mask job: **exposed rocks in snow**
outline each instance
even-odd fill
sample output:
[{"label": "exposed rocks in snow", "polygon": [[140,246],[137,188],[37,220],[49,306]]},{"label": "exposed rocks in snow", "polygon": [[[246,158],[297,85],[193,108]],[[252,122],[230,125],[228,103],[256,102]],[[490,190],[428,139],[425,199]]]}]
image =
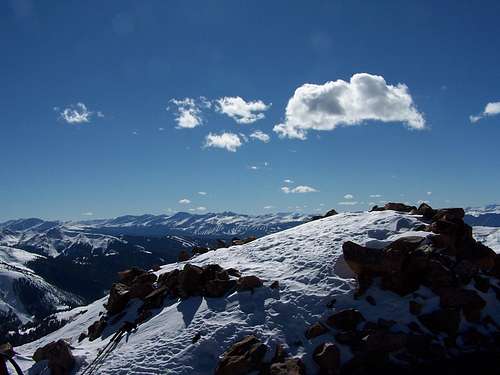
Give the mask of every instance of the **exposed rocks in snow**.
[{"label": "exposed rocks in snow", "polygon": [[258,371],[262,369],[264,365],[264,357],[267,351],[267,346],[262,343],[254,336],[246,336],[241,340],[232,345],[224,354],[215,371],[215,375],[245,375],[250,373],[253,371]]},{"label": "exposed rocks in snow", "polygon": [[89,325],[87,336],[89,339],[89,341],[92,341],[96,339],[101,336],[103,332],[107,325],[107,320],[103,317],[100,318],[100,319],[96,321],[90,326]]},{"label": "exposed rocks in snow", "polygon": [[320,369],[321,373],[327,375],[333,375],[337,374],[340,368],[340,351],[334,343],[330,342],[326,342],[319,345],[314,351],[313,356],[314,360],[317,364]]},{"label": "exposed rocks in snow", "polygon": [[235,246],[242,245],[249,243],[257,239],[255,236],[251,236],[243,239],[236,238],[233,238],[231,242],[231,246]]},{"label": "exposed rocks in snow", "polygon": [[313,216],[310,221],[313,221],[321,219],[335,215],[339,214],[338,213],[335,209],[331,209],[323,215],[321,215]]},{"label": "exposed rocks in snow", "polygon": [[316,322],[307,329],[305,333],[306,338],[311,339],[315,338],[328,332],[328,328],[323,325],[322,323],[318,322]]},{"label": "exposed rocks in snow", "polygon": [[50,370],[52,375],[69,375],[75,364],[75,360],[73,356],[69,345],[63,340],[58,340],[36,350],[33,355],[33,359],[36,363],[47,359],[47,365]]},{"label": "exposed rocks in snow", "polygon": [[390,203],[386,203],[383,207],[374,206],[371,210],[372,211],[378,211],[391,210],[400,212],[404,212],[408,213],[412,211],[412,210],[416,210],[418,209],[414,206],[410,206],[402,203],[388,202]]},{"label": "exposed rocks in snow", "polygon": [[240,277],[237,281],[237,287],[239,291],[252,290],[256,288],[261,287],[263,284],[262,280],[256,276],[251,275],[253,276],[246,276]]},{"label": "exposed rocks in snow", "polygon": [[183,262],[188,260],[192,257],[191,256],[186,250],[182,250],[179,254],[177,259],[179,262]]},{"label": "exposed rocks in snow", "polygon": [[355,330],[358,324],[365,320],[363,316],[358,310],[354,309],[345,309],[337,312],[332,315],[327,319],[327,323],[332,326],[340,330],[351,331]]}]

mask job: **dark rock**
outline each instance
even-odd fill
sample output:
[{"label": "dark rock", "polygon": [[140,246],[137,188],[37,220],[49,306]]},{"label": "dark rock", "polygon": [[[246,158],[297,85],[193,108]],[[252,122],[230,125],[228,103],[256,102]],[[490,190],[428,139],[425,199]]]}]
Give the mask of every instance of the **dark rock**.
[{"label": "dark rock", "polygon": [[250,275],[252,276],[244,276],[239,278],[237,282],[237,288],[239,291],[252,290],[256,288],[261,287],[263,284],[262,280],[256,276]]},{"label": "dark rock", "polygon": [[79,344],[82,341],[86,338],[87,338],[87,334],[84,332],[83,332],[79,335],[78,340]]},{"label": "dark rock", "polygon": [[193,344],[197,342],[198,342],[201,337],[201,335],[198,331],[198,334],[197,332],[193,338],[192,337],[192,342]]},{"label": "dark rock", "polygon": [[475,288],[483,293],[487,293],[490,287],[490,282],[488,278],[482,276],[476,275],[474,278],[474,284]]},{"label": "dark rock", "polygon": [[276,347],[274,355],[271,361],[271,363],[284,362],[287,356],[287,354],[282,344],[277,344]]},{"label": "dark rock", "polygon": [[[192,253],[193,255],[198,254],[203,254],[208,252],[210,250],[206,247],[198,246],[196,246],[192,248]],[[224,245],[223,247],[225,247]]]},{"label": "dark rock", "polygon": [[268,348],[263,344],[254,336],[247,336],[242,339],[231,346],[223,355],[215,371],[215,375],[246,375],[253,371],[258,371],[262,366],[264,357]]},{"label": "dark rock", "polygon": [[318,347],[316,347],[313,353],[313,358],[317,365],[319,366],[321,374],[329,375],[338,374],[340,367],[340,352],[336,345],[330,342],[320,344]]},{"label": "dark rock", "polygon": [[270,368],[270,375],[305,375],[306,373],[304,364],[300,358],[289,358],[283,362],[277,363],[273,363]]},{"label": "dark rock", "polygon": [[409,312],[413,315],[419,315],[421,312],[422,308],[422,304],[419,303],[413,300],[409,301]]},{"label": "dark rock", "polygon": [[89,339],[89,341],[93,341],[101,336],[103,332],[107,325],[107,322],[105,318],[101,317],[101,318],[93,323],[88,327],[88,331],[87,335]]},{"label": "dark rock", "polygon": [[178,289],[179,293],[182,298],[186,298],[190,296],[201,295],[203,276],[203,268],[188,263],[184,267],[182,271],[178,275]]},{"label": "dark rock", "polygon": [[402,212],[409,212],[415,209],[415,210],[418,209],[414,206],[410,206],[402,203],[389,202],[384,205],[384,210],[390,210]]},{"label": "dark rock", "polygon": [[41,348],[38,348],[33,355],[33,361],[38,362],[44,360],[48,360],[48,367],[51,371],[51,375],[69,375],[75,364],[75,360],[71,352],[70,347],[63,339],[50,343]]},{"label": "dark rock", "polygon": [[179,254],[177,260],[178,262],[182,262],[187,261],[191,258],[190,254],[185,250],[182,250]]},{"label": "dark rock", "polygon": [[366,300],[369,304],[374,305],[376,305],[376,301],[373,296],[369,295],[367,297],[366,295]]},{"label": "dark rock", "polygon": [[230,276],[239,278],[241,275],[239,271],[233,268],[230,268],[225,271],[230,275]]},{"label": "dark rock", "polygon": [[406,344],[407,340],[407,335],[403,333],[394,333],[382,331],[378,331],[367,335],[363,340],[365,344],[365,349],[369,351],[376,352],[387,353],[399,350],[403,348]]},{"label": "dark rock", "polygon": [[273,281],[269,287],[272,289],[279,289],[279,283],[276,279],[276,281]]},{"label": "dark rock", "polygon": [[140,268],[135,267],[131,267],[133,268],[129,269],[119,272],[118,273],[120,283],[127,285],[131,285],[135,278],[146,273],[146,271]]},{"label": "dark rock", "polygon": [[460,323],[460,312],[456,309],[439,309],[429,313],[420,315],[418,319],[424,326],[434,333],[443,332],[449,335],[454,335],[457,333]]},{"label": "dark rock", "polygon": [[475,264],[470,261],[466,260],[461,260],[463,261],[459,261],[453,269],[453,271],[460,282],[464,284],[468,284],[473,277],[477,275],[479,271],[479,267]]},{"label": "dark rock", "polygon": [[215,280],[210,280],[206,282],[205,287],[205,291],[204,295],[207,297],[217,298],[222,297],[237,285],[235,280],[225,280],[213,279]]},{"label": "dark rock", "polygon": [[329,308],[333,308],[335,304],[338,301],[334,298],[326,304],[326,307]]},{"label": "dark rock", "polygon": [[479,321],[481,310],[486,306],[486,302],[473,290],[454,288],[441,288],[438,293],[440,297],[440,304],[442,308],[463,309],[466,320],[473,321]]},{"label": "dark rock", "polygon": [[346,309],[335,313],[328,318],[327,321],[328,324],[340,330],[350,331],[351,330],[355,330],[359,323],[365,320],[362,314],[358,310],[354,309]]},{"label": "dark rock", "polygon": [[130,293],[129,289],[127,285],[122,283],[116,283],[111,286],[108,300],[105,306],[108,312],[112,315],[116,314],[122,311],[130,300]]},{"label": "dark rock", "polygon": [[422,203],[418,208],[416,213],[423,216],[423,217],[427,219],[431,219],[436,213],[436,210],[435,210],[429,205],[425,203]]},{"label": "dark rock", "polygon": [[329,331],[328,330],[324,325],[319,322],[317,322],[311,326],[306,330],[305,335],[307,339],[311,339],[319,336],[324,334]]}]

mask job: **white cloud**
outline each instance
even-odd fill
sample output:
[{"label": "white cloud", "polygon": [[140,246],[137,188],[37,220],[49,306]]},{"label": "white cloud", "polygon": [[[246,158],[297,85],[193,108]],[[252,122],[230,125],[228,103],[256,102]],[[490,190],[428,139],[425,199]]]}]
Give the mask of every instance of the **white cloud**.
[{"label": "white cloud", "polygon": [[418,202],[416,203],[420,204],[424,203],[428,204],[431,203],[427,200],[418,200]]},{"label": "white cloud", "polygon": [[380,198],[383,196],[379,194],[372,194],[368,197],[373,198]]},{"label": "white cloud", "polygon": [[293,193],[291,194],[300,193],[307,193],[318,192],[318,190],[312,187],[304,185],[299,185],[298,187],[292,188],[285,186],[280,189],[286,194],[288,194]]},{"label": "white cloud", "polygon": [[267,105],[262,100],[252,101],[246,101],[238,96],[236,97],[223,97],[218,99],[216,110],[232,118],[238,123],[248,124],[253,123],[266,117],[263,112],[270,108],[271,104]]},{"label": "white cloud", "polygon": [[189,204],[192,202],[189,199],[185,198],[181,199],[177,202],[180,204]]},{"label": "white cloud", "polygon": [[469,118],[472,123],[475,123],[482,119],[482,118],[490,116],[494,116],[500,114],[500,102],[491,102],[486,104],[484,111],[478,115],[471,115]]},{"label": "white cloud", "polygon": [[344,199],[351,200],[355,197],[351,194],[346,194],[345,196],[344,194]]},{"label": "white cloud", "polygon": [[259,130],[257,130],[250,134],[250,137],[261,141],[265,143],[268,143],[270,140],[270,136],[267,134]]},{"label": "white cloud", "polygon": [[[171,99],[170,102],[176,106],[176,115],[175,120],[178,124],[177,128],[183,128],[187,129],[194,128],[202,124],[201,111],[199,106],[194,98],[185,98],[183,99]],[[170,107],[167,107],[167,110],[170,110]]]},{"label": "white cloud", "polygon": [[207,194],[207,192],[203,191],[199,191],[198,194],[204,196],[208,195]]},{"label": "white cloud", "polygon": [[409,128],[420,129],[425,128],[425,121],[423,116],[416,108],[407,86],[400,83],[395,86],[387,84],[383,77],[366,73],[353,74],[349,82],[341,80],[327,82],[323,85],[305,84],[296,89],[294,95],[290,98],[286,108],[285,121],[272,129],[282,137],[305,139],[309,130],[332,130],[341,125],[358,125],[369,120],[374,120],[384,122],[404,122]]},{"label": "white cloud", "polygon": [[289,179],[285,179],[283,182],[287,184],[292,184],[295,182],[293,180]]},{"label": "white cloud", "polygon": [[274,208],[274,206],[270,205],[266,206],[264,206],[263,209],[268,210]]},{"label": "white cloud", "polygon": [[341,201],[343,202],[338,202],[339,205],[356,205],[359,203],[356,201]]},{"label": "white cloud", "polygon": [[[70,124],[76,124],[89,123],[94,115],[97,115],[97,117],[104,117],[104,114],[100,111],[95,112],[89,110],[85,104],[81,102],[79,102],[73,105],[70,105],[62,110],[59,114],[60,118],[66,122]],[[54,107],[54,111],[60,111],[59,107]]]},{"label": "white cloud", "polygon": [[432,195],[432,193],[433,192],[429,191],[426,193],[428,196]]},{"label": "white cloud", "polygon": [[252,170],[257,170],[260,168],[257,166],[251,165],[253,166],[248,167]]},{"label": "white cloud", "polygon": [[206,211],[207,209],[207,208],[203,206],[200,206],[195,208],[197,209],[195,210],[200,211]]},{"label": "white cloud", "polygon": [[163,127],[159,127],[158,130],[159,131],[164,131],[165,129]]},{"label": "white cloud", "polygon": [[205,139],[205,143],[204,147],[209,147],[222,148],[232,152],[235,152],[242,144],[242,143],[238,135],[233,133],[225,132],[218,135],[211,133],[208,134]]},{"label": "white cloud", "polygon": [[86,212],[82,213],[82,216],[93,216],[94,215],[93,212]]}]

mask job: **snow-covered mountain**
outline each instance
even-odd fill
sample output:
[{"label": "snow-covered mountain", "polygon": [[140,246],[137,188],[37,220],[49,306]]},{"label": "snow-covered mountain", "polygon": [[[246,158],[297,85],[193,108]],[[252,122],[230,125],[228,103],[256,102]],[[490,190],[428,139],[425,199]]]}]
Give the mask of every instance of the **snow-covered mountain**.
[{"label": "snow-covered mountain", "polygon": [[82,299],[49,283],[27,266],[28,263],[43,257],[20,249],[4,246],[0,246],[0,319],[2,323],[0,329],[0,338],[10,331],[16,331],[21,325],[31,321],[36,318],[41,318],[58,310],[71,308],[83,303]]},{"label": "snow-covered mountain", "polygon": [[112,219],[84,221],[68,224],[68,227],[82,231],[88,231],[100,233],[156,236],[161,235],[179,235],[213,237],[222,237],[239,236],[243,237],[254,236],[258,237],[290,228],[303,223],[311,218],[310,215],[291,213],[281,213],[252,216],[230,212],[199,214],[193,214],[185,212],[179,212],[173,215],[144,215],[136,216],[130,215],[117,217]]},{"label": "snow-covered mountain", "polygon": [[471,207],[466,209],[466,215],[464,219],[469,225],[473,226],[500,227],[500,204],[492,204],[481,207]]},{"label": "snow-covered mountain", "polygon": [[[322,342],[335,341],[342,364],[351,359],[354,353],[347,344],[337,341],[337,331],[325,328],[327,334],[308,340],[304,335],[306,328],[319,321],[325,321],[332,312],[355,307],[371,324],[390,325],[392,331],[410,332],[409,327],[429,336],[430,332],[407,308],[412,300],[425,314],[436,312],[440,302],[439,297],[427,287],[422,286],[414,293],[402,296],[374,285],[365,292],[372,298],[353,298],[355,290],[354,274],[344,261],[342,245],[348,240],[372,248],[380,249],[401,238],[421,237],[426,244],[431,233],[422,229],[421,216],[388,211],[363,213],[344,213],[308,223],[258,239],[248,244],[209,252],[192,259],[190,263],[202,266],[216,263],[226,269],[233,268],[241,271],[242,275],[255,275],[264,281],[264,287],[249,291],[234,291],[220,298],[191,297],[186,299],[168,299],[124,339],[117,344],[98,365],[97,373],[105,375],[128,374],[184,374],[199,375],[212,373],[224,352],[234,343],[246,335],[252,334],[271,348],[283,345],[288,355],[303,358],[308,375],[317,373],[318,369],[313,357],[314,349]],[[81,373],[111,341],[114,334],[124,321],[133,321],[142,302],[137,299],[131,301],[124,316],[109,320],[106,329],[95,341],[77,340],[84,331],[107,312],[103,305],[109,299],[105,297],[86,307],[86,312],[78,315],[64,327],[35,342],[16,348],[23,369],[42,370],[43,363],[34,364],[31,358],[36,349],[59,339],[68,340],[76,359],[76,374]],[[479,293],[485,304],[482,315],[489,316],[493,323],[482,326],[464,321],[459,328],[460,333],[472,328],[479,329],[483,335],[500,324],[500,307],[493,287]],[[183,267],[185,262],[163,266],[158,275]],[[446,335],[436,333],[430,336],[442,350]],[[401,336],[388,335],[392,340],[388,345],[399,345]],[[279,283],[277,288],[270,287],[275,281]],[[271,359],[273,349],[265,357]],[[426,343],[418,347],[427,350]],[[500,253],[500,246],[494,249]]]}]

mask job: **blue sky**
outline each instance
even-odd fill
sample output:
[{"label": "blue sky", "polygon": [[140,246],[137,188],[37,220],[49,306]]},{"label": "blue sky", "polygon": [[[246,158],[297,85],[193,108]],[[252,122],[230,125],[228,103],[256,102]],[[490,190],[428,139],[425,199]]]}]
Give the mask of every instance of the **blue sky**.
[{"label": "blue sky", "polygon": [[229,210],[248,213],[292,211],[360,210],[380,201],[428,201],[437,206],[468,206],[498,202],[500,182],[500,21],[500,2],[440,1],[319,1],[51,1],[9,0],[0,4],[0,38],[3,56],[0,60],[0,220],[22,217],[73,219],[177,211],[207,212]]}]

